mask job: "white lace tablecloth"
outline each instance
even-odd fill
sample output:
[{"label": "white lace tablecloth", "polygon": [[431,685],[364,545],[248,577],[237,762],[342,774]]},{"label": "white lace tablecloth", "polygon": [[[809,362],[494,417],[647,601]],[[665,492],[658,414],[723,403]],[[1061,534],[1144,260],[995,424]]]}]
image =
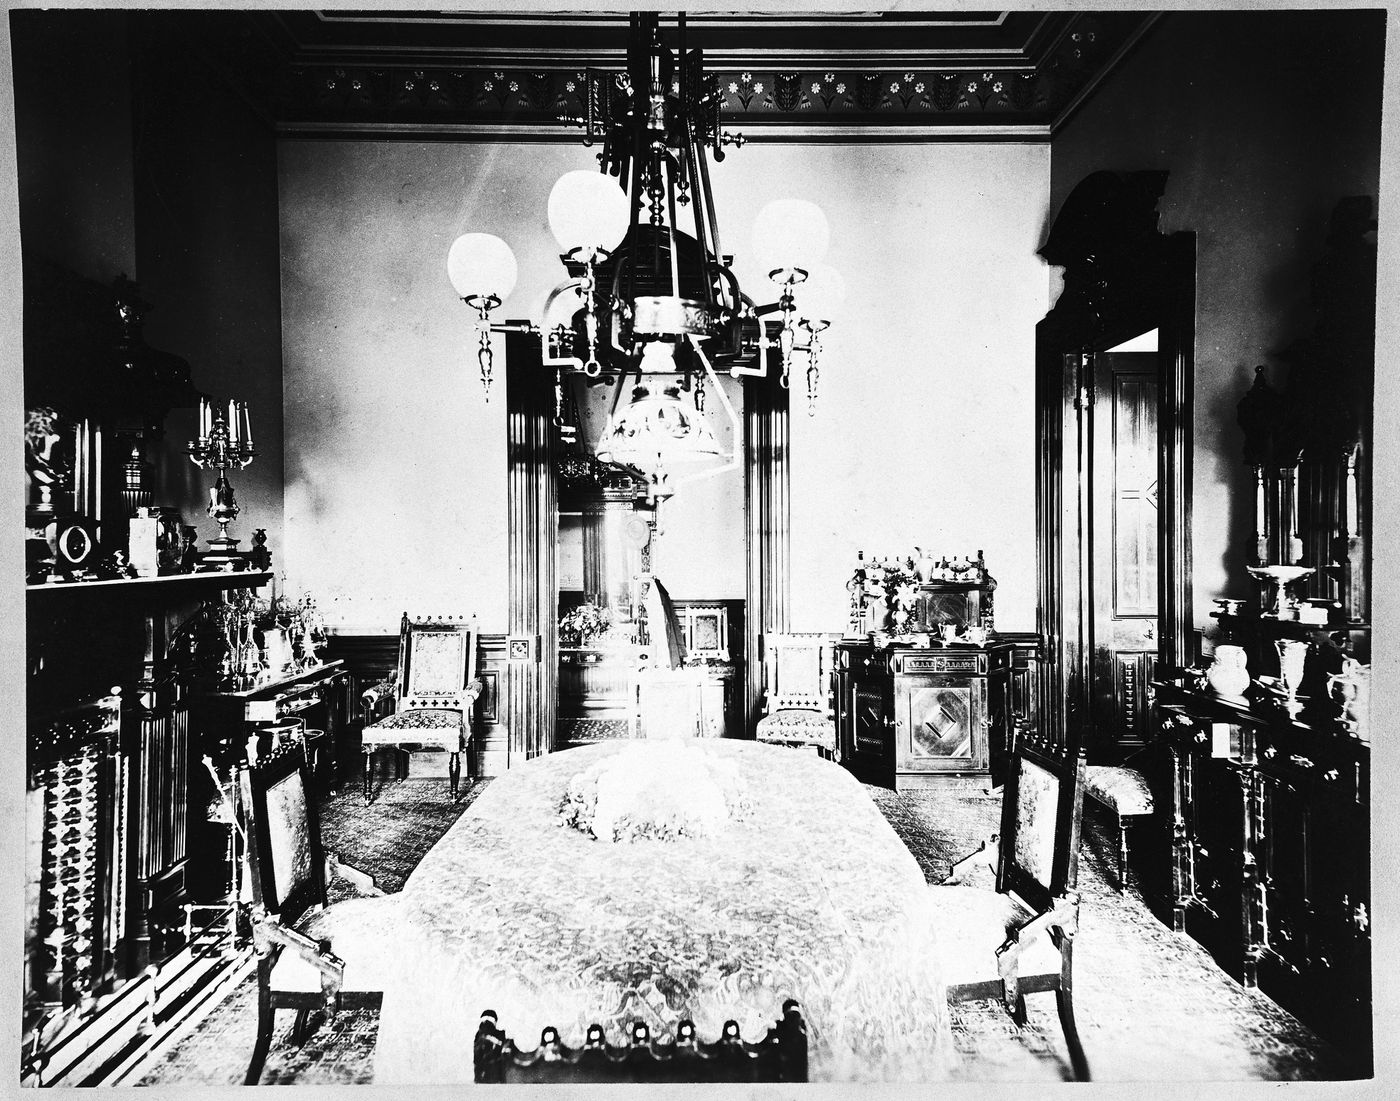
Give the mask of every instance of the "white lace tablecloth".
[{"label": "white lace tablecloth", "polygon": [[745,1039],[756,1042],[779,1017],[784,999],[796,997],[808,1022],[810,1077],[813,1081],[933,1080],[948,1077],[954,1056],[925,880],[912,857],[858,783],[839,766],[793,749],[740,741],[692,743],[738,762],[754,808],[714,837],[607,844],[560,824],[557,810],[569,778],[627,743],[581,747],[533,760],[497,778],[429,853],[404,886],[402,942],[390,948],[402,960],[385,994],[376,1051],[375,1083],[471,1083],[473,1038],[482,1009],[496,1009],[502,1029],[528,1049],[547,1023],[559,1027],[565,1044],[580,1044],[587,1024],[597,1021],[618,1044],[632,1020],[642,1020],[660,1037],[671,1038],[680,1019],[691,1018],[702,1040],[716,1038],[725,1019],[737,1019]]}]

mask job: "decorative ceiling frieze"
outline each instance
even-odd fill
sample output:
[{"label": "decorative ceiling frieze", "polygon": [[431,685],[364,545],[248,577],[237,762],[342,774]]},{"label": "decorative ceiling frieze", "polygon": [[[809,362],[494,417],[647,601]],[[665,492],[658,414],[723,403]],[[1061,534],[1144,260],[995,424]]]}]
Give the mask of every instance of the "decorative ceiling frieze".
[{"label": "decorative ceiling frieze", "polygon": [[[920,139],[1046,135],[1083,100],[1158,17],[1134,11],[690,17],[686,45],[702,49],[722,95],[722,124],[750,140],[803,136]],[[573,139],[572,121],[581,117],[588,72],[620,73],[626,40],[626,14],[561,16],[392,12],[243,12],[246,30],[221,49],[211,34],[200,39],[220,72],[242,71],[244,90],[284,134],[311,137],[344,134],[426,137],[479,133],[539,140]],[[675,27],[667,22],[662,29],[675,44]]]}]

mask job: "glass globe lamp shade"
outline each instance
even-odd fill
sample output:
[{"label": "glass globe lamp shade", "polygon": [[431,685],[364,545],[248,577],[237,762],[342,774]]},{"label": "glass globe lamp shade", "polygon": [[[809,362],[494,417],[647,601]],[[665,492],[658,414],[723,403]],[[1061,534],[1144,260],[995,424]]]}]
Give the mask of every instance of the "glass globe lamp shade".
[{"label": "glass globe lamp shade", "polygon": [[723,451],[704,417],[694,407],[681,399],[678,388],[669,386],[659,393],[647,386],[636,386],[628,406],[610,419],[597,446],[598,458],[606,462],[617,462],[634,466],[646,473],[656,473],[723,457]]},{"label": "glass globe lamp shade", "polygon": [[766,271],[796,268],[811,272],[824,257],[829,244],[829,228],[826,217],[815,203],[799,199],[778,199],[763,207],[755,221],[752,234],[753,256]]},{"label": "glass globe lamp shade", "polygon": [[622,240],[629,226],[628,199],[616,179],[604,173],[585,170],[575,170],[564,174],[555,184],[549,196],[547,210],[550,227],[561,248],[566,252],[581,248],[591,248],[611,252]]},{"label": "glass globe lamp shade", "polygon": [[449,277],[459,297],[494,297],[500,300],[506,299],[515,287],[518,275],[517,262],[510,247],[498,237],[483,233],[469,233],[458,237],[450,248],[447,263]]},{"label": "glass globe lamp shade", "polygon": [[810,323],[828,325],[838,316],[845,300],[846,290],[844,280],[836,269],[827,265],[820,265],[810,272],[807,280],[794,291],[798,314]]}]

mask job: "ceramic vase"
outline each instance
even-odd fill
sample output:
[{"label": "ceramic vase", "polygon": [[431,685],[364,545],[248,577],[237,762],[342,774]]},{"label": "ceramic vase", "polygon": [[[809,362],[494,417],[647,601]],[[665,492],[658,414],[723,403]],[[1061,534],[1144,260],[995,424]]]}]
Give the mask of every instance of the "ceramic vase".
[{"label": "ceramic vase", "polygon": [[1222,644],[1216,646],[1212,663],[1207,675],[1207,681],[1214,692],[1220,697],[1235,700],[1243,699],[1251,681],[1247,666],[1247,658],[1244,648],[1233,644]]}]

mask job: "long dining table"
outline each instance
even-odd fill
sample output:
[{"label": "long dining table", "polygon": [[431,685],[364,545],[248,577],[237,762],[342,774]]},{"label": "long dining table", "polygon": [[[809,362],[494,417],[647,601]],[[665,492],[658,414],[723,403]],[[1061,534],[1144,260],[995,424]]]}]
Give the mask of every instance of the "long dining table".
[{"label": "long dining table", "polygon": [[746,813],[705,836],[603,842],[564,824],[559,811],[571,777],[635,743],[600,743],[535,758],[495,778],[413,871],[400,896],[402,920],[391,947],[396,963],[385,990],[375,1061],[375,1083],[452,1084],[472,1082],[472,1040],[482,1010],[494,1009],[505,1032],[527,1049],[553,1024],[566,1044],[579,1044],[589,1023],[602,1023],[610,1042],[621,1043],[633,1021],[645,1022],[657,1038],[670,1038],[681,1020],[691,1018],[701,1039],[714,1039],[729,1018],[752,1043],[779,1019],[785,998],[797,998],[807,1023],[812,1081],[927,1081],[947,1078],[956,1064],[926,883],[916,862],[858,782],[839,766],[802,751],[738,740],[702,740],[692,750],[731,761],[746,793]]}]

